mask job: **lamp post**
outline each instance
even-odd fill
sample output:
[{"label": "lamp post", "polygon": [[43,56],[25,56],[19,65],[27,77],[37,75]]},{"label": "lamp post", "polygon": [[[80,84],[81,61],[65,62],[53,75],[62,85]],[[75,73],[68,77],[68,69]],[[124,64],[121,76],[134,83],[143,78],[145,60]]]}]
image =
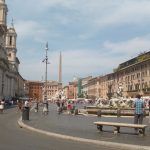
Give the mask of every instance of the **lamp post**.
[{"label": "lamp post", "polygon": [[4,94],[4,82],[2,80],[2,98]]},{"label": "lamp post", "polygon": [[45,67],[45,82],[44,86],[45,84],[44,88],[45,86],[44,91],[44,102],[46,105],[48,111],[48,107],[47,94],[47,65],[49,64],[48,59],[47,53],[48,51],[48,43],[46,43],[46,49],[45,47],[46,54],[45,59],[41,62],[45,62],[46,66]]},{"label": "lamp post", "polygon": [[3,71],[2,78],[2,88],[1,93],[3,99],[4,97],[4,73]]}]

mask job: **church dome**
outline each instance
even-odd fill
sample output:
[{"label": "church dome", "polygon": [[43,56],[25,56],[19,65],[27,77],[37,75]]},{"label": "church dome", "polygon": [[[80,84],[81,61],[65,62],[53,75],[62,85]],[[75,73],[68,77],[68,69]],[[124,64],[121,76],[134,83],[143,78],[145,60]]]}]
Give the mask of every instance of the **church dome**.
[{"label": "church dome", "polygon": [[8,29],[7,33],[16,34],[16,32],[14,28],[12,27],[8,28]]}]

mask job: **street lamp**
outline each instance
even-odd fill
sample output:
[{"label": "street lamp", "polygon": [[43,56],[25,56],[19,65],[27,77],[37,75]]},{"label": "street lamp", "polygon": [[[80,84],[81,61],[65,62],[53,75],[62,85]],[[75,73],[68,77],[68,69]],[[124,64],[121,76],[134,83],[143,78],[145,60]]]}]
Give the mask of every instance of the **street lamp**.
[{"label": "street lamp", "polygon": [[4,94],[4,81],[2,81],[2,98]]},{"label": "street lamp", "polygon": [[46,105],[48,111],[48,107],[47,94],[47,65],[49,64],[48,59],[47,53],[48,51],[48,41],[46,44],[46,49],[45,47],[46,54],[45,59],[41,62],[45,62],[46,66],[45,67],[45,83],[44,86],[45,84],[44,88],[45,86],[44,90],[45,88],[44,93],[44,101]]},{"label": "street lamp", "polygon": [[5,89],[4,84],[4,73],[3,71],[2,78],[2,88],[1,93],[3,99],[4,97],[4,87]]}]

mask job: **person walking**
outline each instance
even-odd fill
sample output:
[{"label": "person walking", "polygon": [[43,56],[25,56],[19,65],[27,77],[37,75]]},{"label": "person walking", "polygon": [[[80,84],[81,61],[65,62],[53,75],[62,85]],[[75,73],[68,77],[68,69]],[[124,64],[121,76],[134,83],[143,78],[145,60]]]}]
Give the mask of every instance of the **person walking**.
[{"label": "person walking", "polygon": [[36,111],[34,112],[38,112],[39,108],[39,103],[40,102],[36,101],[34,110]]},{"label": "person walking", "polygon": [[21,100],[17,100],[17,112],[20,111],[22,111],[22,101]]},{"label": "person walking", "polygon": [[150,125],[150,98],[148,103],[149,111],[149,127]]},{"label": "person walking", "polygon": [[26,109],[30,109],[28,108],[30,107],[29,100],[27,99],[24,104],[24,106]]},{"label": "person walking", "polygon": [[2,114],[4,110],[4,106],[5,102],[4,99],[2,100],[0,100],[0,111]]},{"label": "person walking", "polygon": [[0,113],[2,113],[2,103],[1,105],[2,100],[0,100]]},{"label": "person walking", "polygon": [[141,98],[141,95],[138,94],[136,97],[136,99],[134,103],[135,110],[134,123],[135,124],[142,124],[143,123],[144,111],[144,102]]},{"label": "person walking", "polygon": [[62,113],[61,112],[61,103],[59,99],[56,101],[57,109],[58,114]]},{"label": "person walking", "polygon": [[71,114],[72,112],[72,105],[70,101],[68,101],[67,110],[68,110],[68,114]]},{"label": "person walking", "polygon": [[44,115],[48,115],[48,102],[46,100],[43,104],[43,113]]}]

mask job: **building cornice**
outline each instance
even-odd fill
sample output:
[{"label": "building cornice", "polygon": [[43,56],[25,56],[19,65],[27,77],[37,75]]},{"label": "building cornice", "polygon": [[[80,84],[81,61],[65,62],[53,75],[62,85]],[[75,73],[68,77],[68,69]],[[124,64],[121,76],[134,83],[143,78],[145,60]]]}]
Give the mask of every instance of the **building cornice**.
[{"label": "building cornice", "polygon": [[115,72],[114,73],[120,72],[127,69],[135,66],[145,62],[150,61],[150,58],[149,58],[147,59],[146,59],[143,61],[138,62],[134,64],[128,66],[118,70]]}]

